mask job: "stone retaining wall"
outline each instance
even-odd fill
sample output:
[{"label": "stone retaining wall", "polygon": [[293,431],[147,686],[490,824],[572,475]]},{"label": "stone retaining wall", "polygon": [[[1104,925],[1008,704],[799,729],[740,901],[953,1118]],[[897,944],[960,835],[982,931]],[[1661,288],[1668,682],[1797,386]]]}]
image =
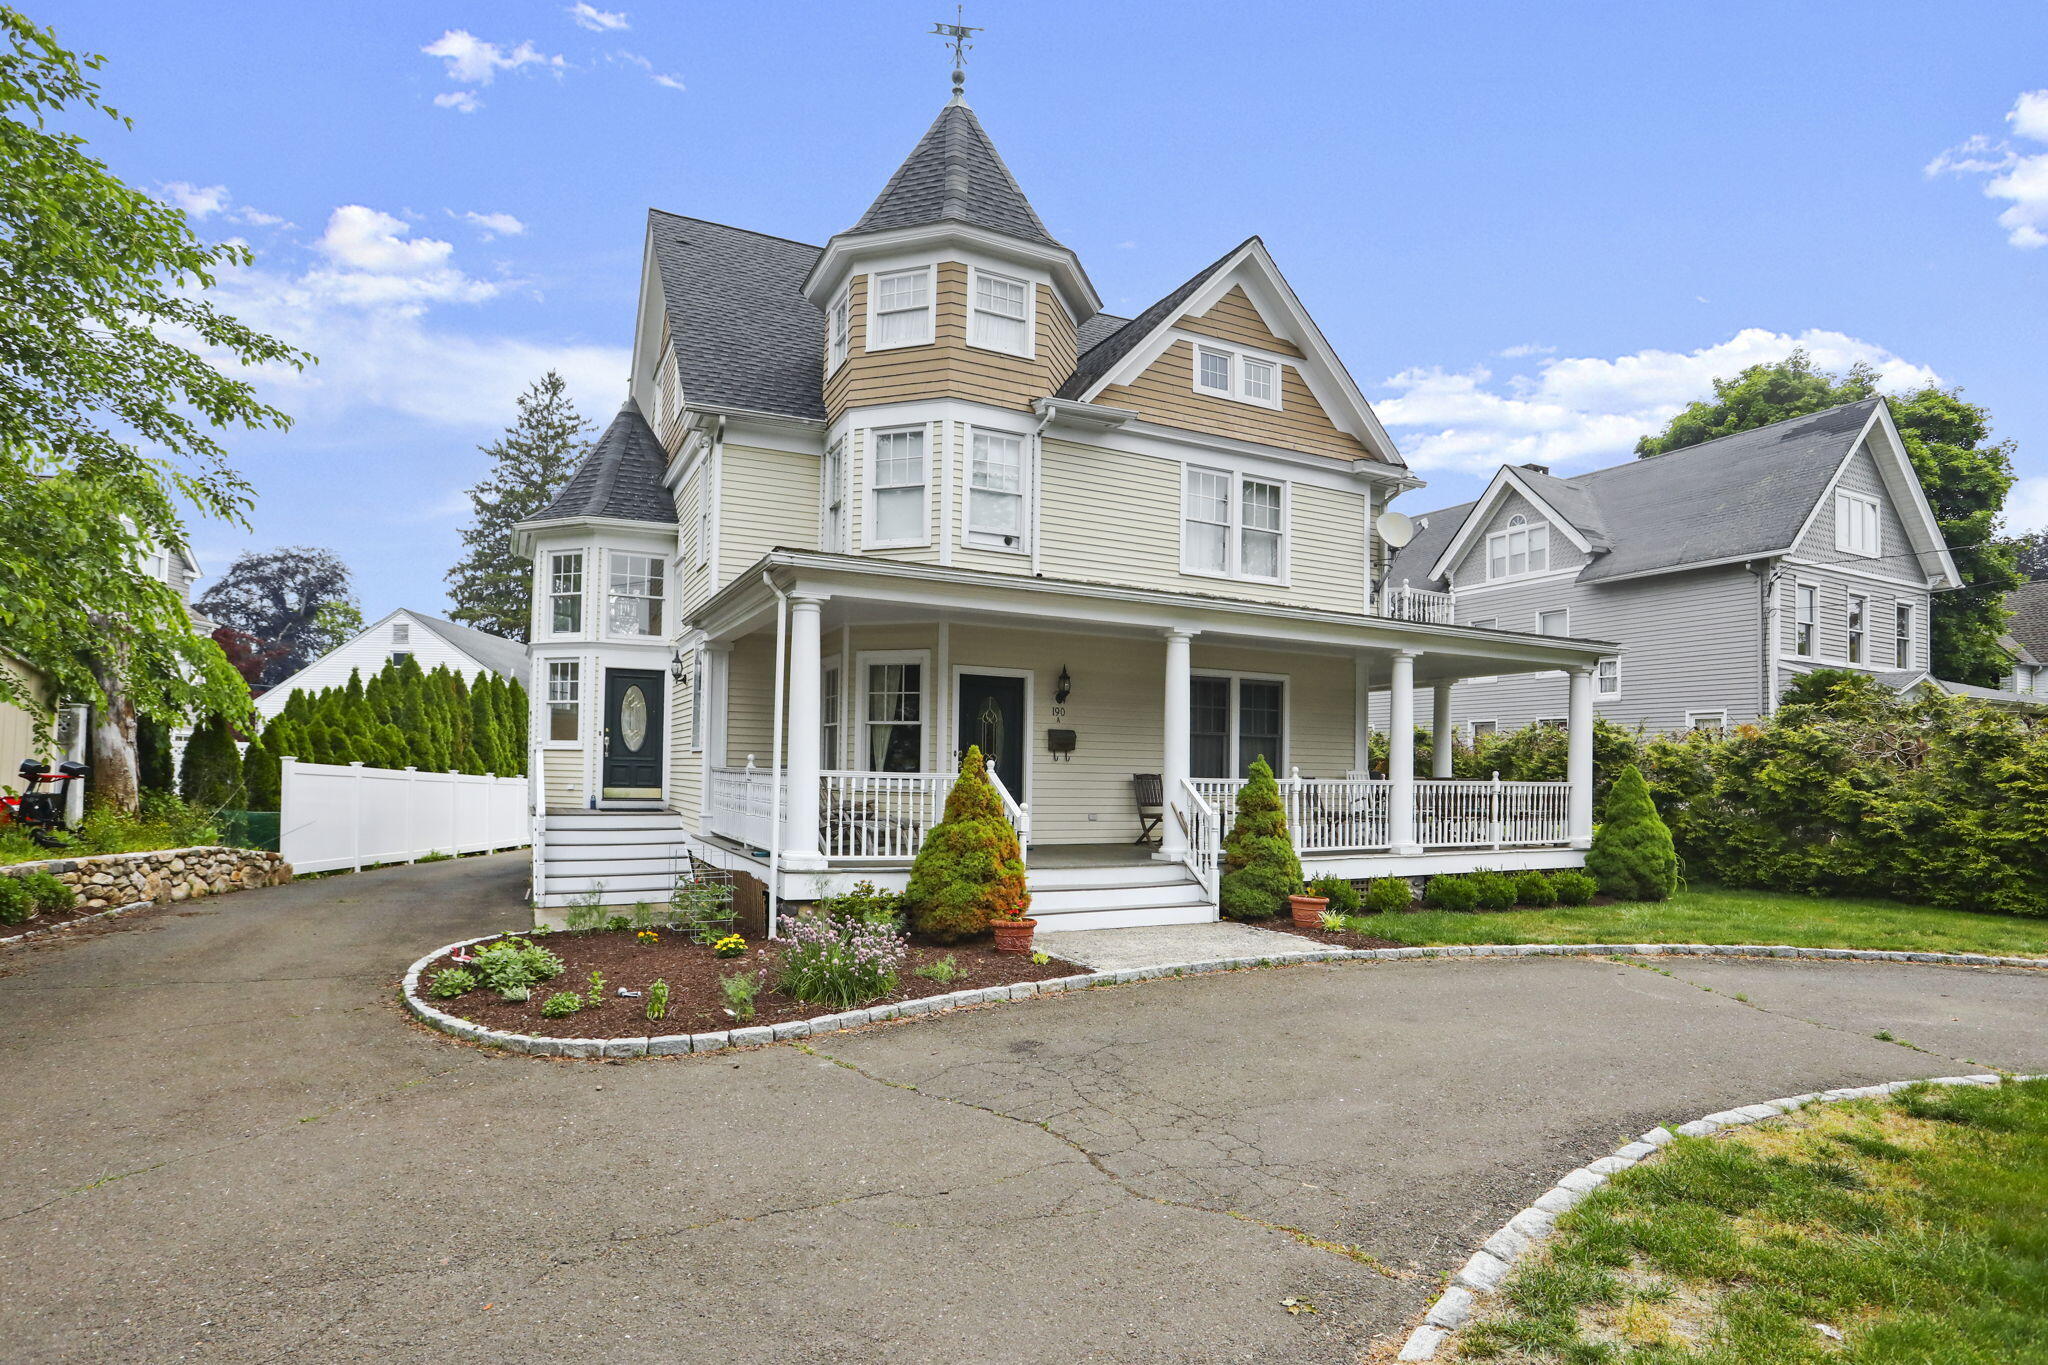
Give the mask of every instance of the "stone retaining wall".
[{"label": "stone retaining wall", "polygon": [[218,846],[196,847],[29,862],[0,866],[0,875],[20,876],[35,871],[47,871],[76,890],[81,910],[98,911],[136,903],[179,901],[258,887],[281,885],[293,880],[293,868],[276,852]]}]

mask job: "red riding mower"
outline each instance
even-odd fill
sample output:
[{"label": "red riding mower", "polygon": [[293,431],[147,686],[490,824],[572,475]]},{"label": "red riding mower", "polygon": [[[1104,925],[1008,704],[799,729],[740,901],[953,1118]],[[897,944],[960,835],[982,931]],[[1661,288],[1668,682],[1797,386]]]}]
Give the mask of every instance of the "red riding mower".
[{"label": "red riding mower", "polygon": [[87,765],[73,762],[61,762],[54,773],[46,763],[29,760],[20,765],[18,772],[23,784],[21,796],[0,796],[0,828],[14,823],[21,825],[35,842],[46,847],[60,847],[62,842],[55,836],[67,830],[63,818],[66,783],[84,781],[88,772]]}]

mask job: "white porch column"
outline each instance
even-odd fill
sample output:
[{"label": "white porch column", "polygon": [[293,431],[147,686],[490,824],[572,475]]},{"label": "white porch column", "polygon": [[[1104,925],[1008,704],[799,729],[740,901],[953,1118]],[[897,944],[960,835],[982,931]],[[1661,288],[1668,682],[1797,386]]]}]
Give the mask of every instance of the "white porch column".
[{"label": "white porch column", "polygon": [[1183,800],[1182,783],[1190,774],[1191,643],[1193,632],[1175,629],[1165,634],[1163,731],[1161,764],[1163,812],[1159,858],[1178,860],[1186,855],[1186,836],[1173,811]]},{"label": "white porch column", "polygon": [[1371,665],[1368,656],[1360,655],[1354,660],[1354,759],[1351,770],[1361,777],[1369,775],[1371,758],[1370,747],[1371,725]]},{"label": "white porch column", "polygon": [[1593,703],[1593,671],[1591,667],[1574,667],[1569,672],[1567,774],[1569,786],[1569,834],[1572,848],[1584,849],[1590,846],[1593,824],[1593,796],[1594,776],[1593,753],[1594,712]]},{"label": "white porch column", "polygon": [[699,735],[709,766],[720,767],[728,764],[729,684],[732,646],[730,642],[712,640],[704,643],[704,675],[699,700],[706,713],[699,720]]},{"label": "white porch column", "polygon": [[789,668],[786,754],[787,782],[783,805],[782,865],[793,868],[821,866],[819,834],[822,705],[821,686],[821,601],[818,597],[792,596],[789,608]]},{"label": "white porch column", "polygon": [[1454,740],[1452,718],[1452,687],[1450,681],[1438,681],[1433,690],[1432,743],[1432,777],[1447,780],[1453,776],[1453,760]]},{"label": "white porch column", "polygon": [[1399,651],[1393,655],[1390,684],[1389,753],[1388,776],[1391,784],[1389,796],[1389,838],[1392,851],[1401,854],[1419,852],[1415,831],[1414,752],[1414,709],[1413,682],[1415,655],[1414,651]]}]

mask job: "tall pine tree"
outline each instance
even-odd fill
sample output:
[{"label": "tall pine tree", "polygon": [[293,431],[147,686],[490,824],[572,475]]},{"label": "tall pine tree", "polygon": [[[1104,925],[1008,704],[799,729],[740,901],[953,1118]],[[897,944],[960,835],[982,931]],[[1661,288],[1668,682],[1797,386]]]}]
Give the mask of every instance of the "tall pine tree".
[{"label": "tall pine tree", "polygon": [[494,461],[489,475],[468,492],[473,506],[473,523],[461,532],[465,553],[447,576],[454,620],[523,643],[527,641],[531,607],[531,562],[514,554],[513,526],[538,514],[567,480],[593,427],[576,411],[560,375],[552,369],[518,398],[518,418],[499,440],[480,449]]}]

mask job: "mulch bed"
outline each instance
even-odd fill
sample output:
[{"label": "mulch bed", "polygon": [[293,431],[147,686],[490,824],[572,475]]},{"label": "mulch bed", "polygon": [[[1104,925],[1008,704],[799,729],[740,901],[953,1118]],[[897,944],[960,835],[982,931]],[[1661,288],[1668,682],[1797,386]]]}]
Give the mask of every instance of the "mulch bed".
[{"label": "mulch bed", "polygon": [[1290,921],[1283,920],[1272,923],[1271,927],[1281,932],[1290,933],[1319,944],[1331,947],[1364,949],[1395,948],[1410,946],[1398,940],[1354,932],[1333,932],[1320,929],[1306,929],[1295,927]]},{"label": "mulch bed", "polygon": [[123,907],[103,906],[97,909],[87,909],[82,901],[70,910],[40,913],[19,924],[0,924],[0,939],[8,938],[45,930],[103,914],[110,909]]},{"label": "mulch bed", "polygon": [[[680,934],[663,932],[659,944],[641,944],[630,930],[558,932],[533,938],[563,960],[563,974],[534,987],[529,1001],[509,1003],[485,986],[446,1001],[427,991],[434,973],[454,964],[439,956],[420,973],[420,998],[450,1014],[493,1029],[546,1037],[602,1038],[720,1031],[800,1020],[839,1012],[840,1007],[796,1001],[771,989],[782,947],[776,942],[751,941],[744,957],[722,959]],[[848,1008],[857,1008],[960,991],[1075,975],[1089,970],[1057,959],[1039,966],[1027,956],[997,953],[985,942],[938,947],[912,943],[895,992]],[[763,976],[754,1017],[738,1021],[725,1012],[719,979],[742,971]],[[605,1004],[558,1018],[545,1018],[539,1010],[546,997],[563,991],[587,992],[592,970],[602,971],[605,983]],[[654,1022],[646,1019],[644,991],[656,979],[666,980],[671,992],[666,1018]],[[951,956],[961,974],[946,983],[914,974],[914,968]],[[618,997],[620,987],[644,993],[640,998]]]}]

